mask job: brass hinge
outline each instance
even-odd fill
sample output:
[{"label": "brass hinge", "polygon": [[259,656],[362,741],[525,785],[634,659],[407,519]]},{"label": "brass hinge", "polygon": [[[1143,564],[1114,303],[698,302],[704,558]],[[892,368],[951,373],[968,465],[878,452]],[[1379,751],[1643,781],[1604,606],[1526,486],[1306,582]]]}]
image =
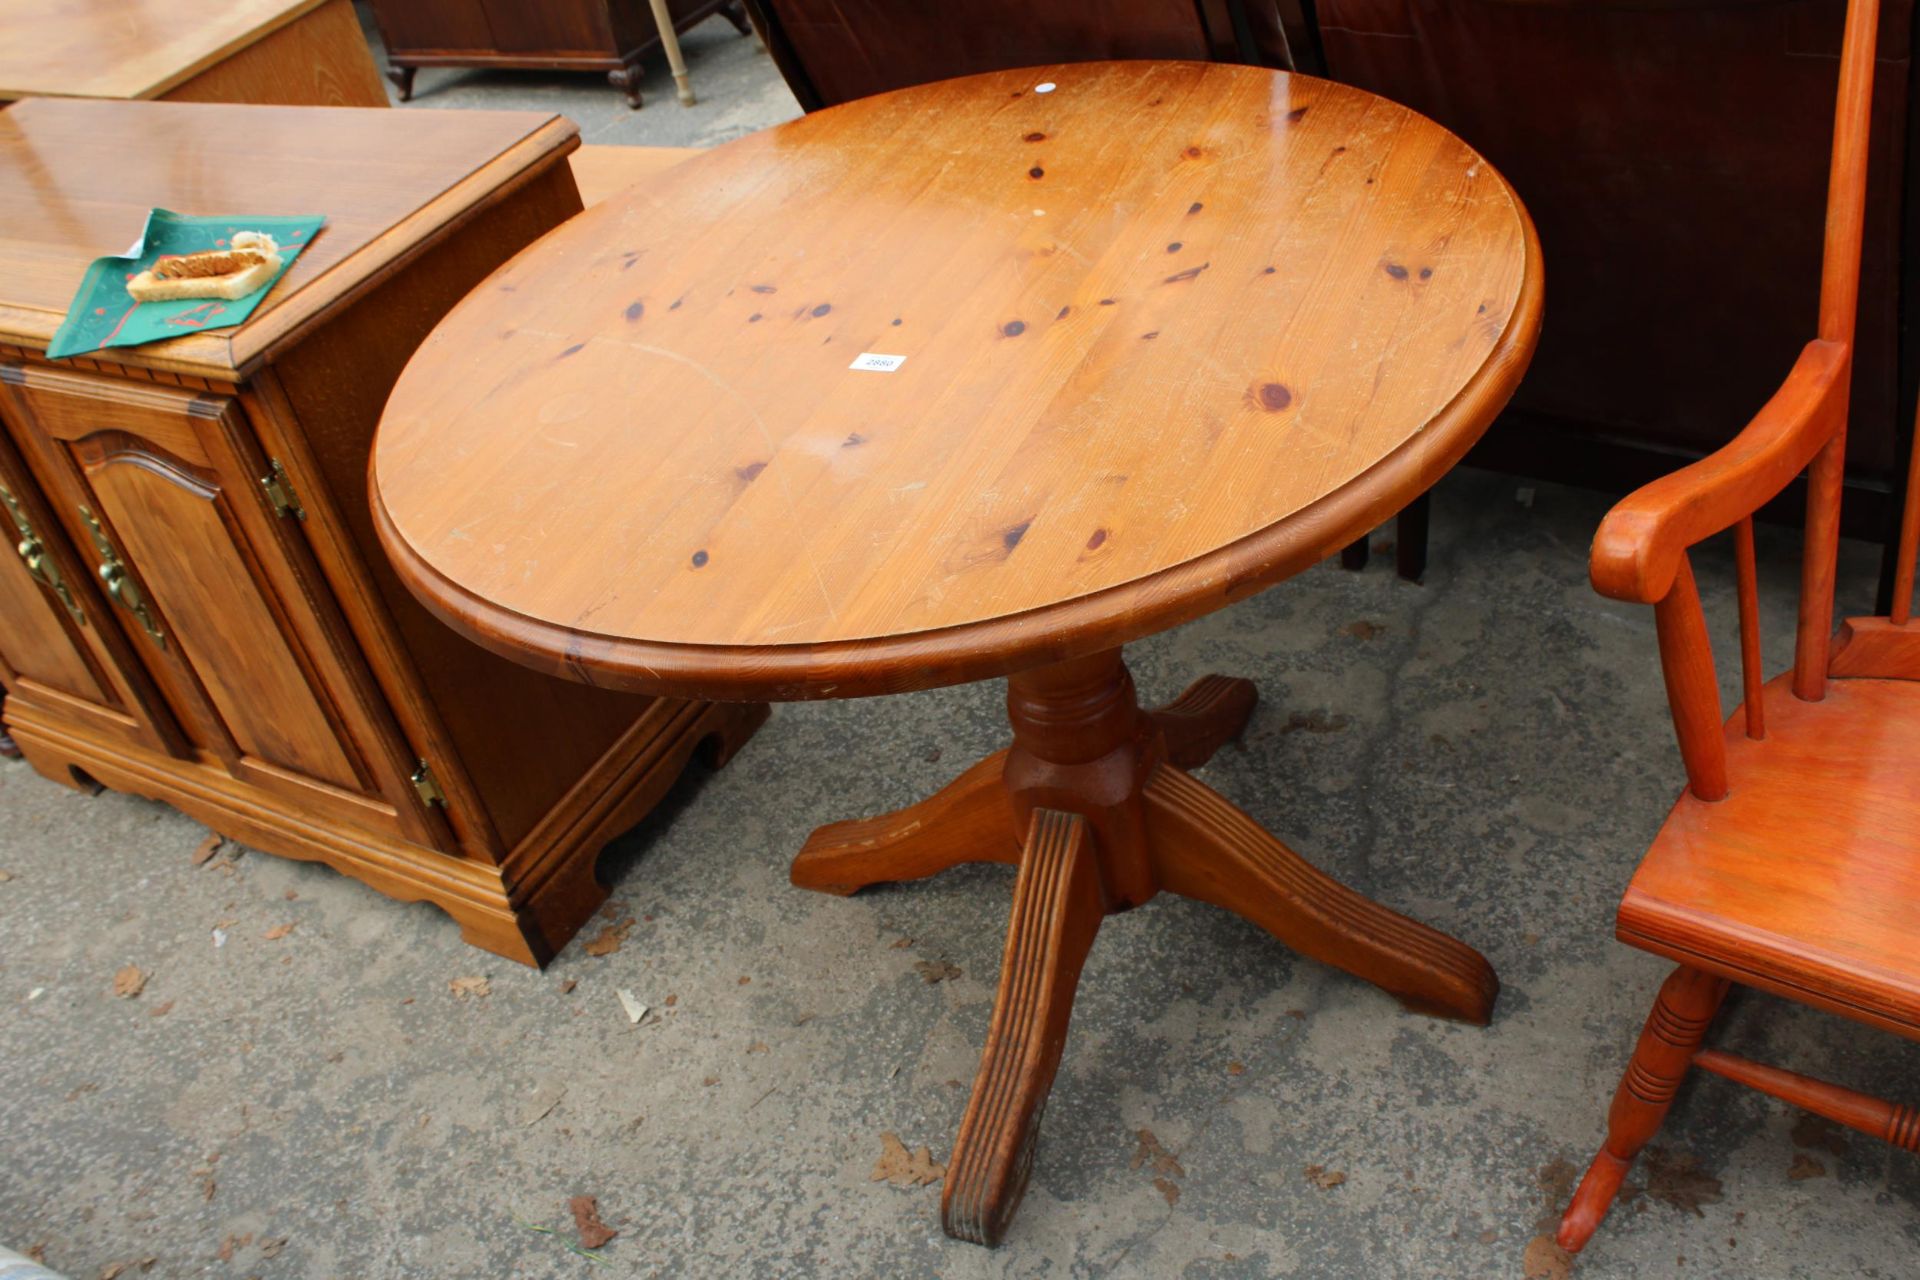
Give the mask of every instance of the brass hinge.
[{"label": "brass hinge", "polygon": [[295,489],[281,461],[273,457],[268,473],[259,480],[273,509],[281,516],[291,516],[303,522],[307,517]]},{"label": "brass hinge", "polygon": [[409,779],[423,804],[446,806],[446,797],[433,773],[431,766],[423,757]]}]

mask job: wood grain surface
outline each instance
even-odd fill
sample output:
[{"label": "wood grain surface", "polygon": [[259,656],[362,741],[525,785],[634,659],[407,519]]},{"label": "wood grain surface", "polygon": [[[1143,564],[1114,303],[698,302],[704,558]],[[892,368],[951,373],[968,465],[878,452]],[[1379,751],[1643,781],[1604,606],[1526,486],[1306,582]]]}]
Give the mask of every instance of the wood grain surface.
[{"label": "wood grain surface", "polygon": [[91,0],[0,0],[0,98],[63,96],[127,99],[156,97],[330,0]]},{"label": "wood grain surface", "polygon": [[[849,103],[711,151],[575,219],[497,273],[430,336],[395,389],[375,448],[376,518],[403,574],[437,612],[484,643],[591,682],[718,696],[845,696],[956,682],[1104,649],[1220,607],[1319,559],[1400,507],[1452,465],[1513,391],[1538,334],[1542,283],[1537,247],[1522,205],[1497,173],[1454,136],[1381,98],[1304,76],[1200,63],[1106,63],[981,75]],[[849,367],[865,352],[905,357],[891,374]]]},{"label": "wood grain surface", "polygon": [[[151,206],[186,214],[325,214],[329,222],[243,326],[114,351],[115,362],[231,379],[356,289],[364,289],[506,185],[510,188],[577,144],[574,125],[548,113],[413,111],[402,128],[381,112],[358,109],[64,100],[25,101],[0,112],[0,341],[43,349],[60,323],[91,260],[124,251],[139,234]],[[315,170],[330,174],[323,199],[316,196]],[[517,134],[521,141],[502,150],[502,134]]]}]

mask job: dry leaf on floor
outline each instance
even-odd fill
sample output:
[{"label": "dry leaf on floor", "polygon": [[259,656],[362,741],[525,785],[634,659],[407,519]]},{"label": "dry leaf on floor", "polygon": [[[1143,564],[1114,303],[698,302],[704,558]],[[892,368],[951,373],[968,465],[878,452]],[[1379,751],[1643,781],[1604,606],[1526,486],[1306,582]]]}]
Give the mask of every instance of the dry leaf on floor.
[{"label": "dry leaf on floor", "polygon": [[10,882],[14,877],[13,874],[3,869],[0,869],[0,883]]},{"label": "dry leaf on floor", "polygon": [[1308,1165],[1304,1171],[1307,1179],[1315,1185],[1324,1190],[1329,1190],[1344,1184],[1347,1180],[1347,1175],[1344,1171],[1330,1170],[1320,1165]]},{"label": "dry leaf on floor", "polygon": [[1826,1176],[1828,1171],[1822,1162],[1803,1152],[1796,1152],[1791,1163],[1788,1173],[1789,1180],[1800,1181]]},{"label": "dry leaf on floor", "polygon": [[151,1008],[149,1017],[159,1017],[164,1016],[169,1013],[174,1005],[173,1001],[169,1000]]},{"label": "dry leaf on floor", "polygon": [[890,944],[890,949],[907,949],[912,947],[914,943],[914,938],[902,936]]},{"label": "dry leaf on floor", "polygon": [[296,922],[289,922],[266,930],[261,936],[263,940],[277,940],[287,937],[296,927]]},{"label": "dry leaf on floor", "polygon": [[598,1249],[619,1235],[617,1230],[607,1227],[599,1216],[596,1198],[588,1195],[576,1195],[567,1202],[573,1216],[581,1247],[588,1249]]},{"label": "dry leaf on floor", "polygon": [[142,1271],[150,1269],[157,1262],[157,1256],[149,1255],[141,1258],[110,1264],[103,1268],[99,1276],[99,1280],[115,1280],[125,1274],[136,1269]]},{"label": "dry leaf on floor", "polygon": [[1136,1131],[1138,1146],[1131,1160],[1130,1168],[1139,1169],[1150,1161],[1154,1172],[1163,1176],[1184,1177],[1185,1171],[1174,1154],[1166,1150],[1150,1129],[1142,1128]]},{"label": "dry leaf on floor", "polygon": [[763,1042],[754,1042],[748,1046],[746,1052],[749,1054],[766,1054],[770,1052],[769,1046]]},{"label": "dry leaf on floor", "polygon": [[557,990],[559,994],[569,994],[577,987],[577,980],[569,978],[564,980],[557,984]]},{"label": "dry leaf on floor", "polygon": [[258,1244],[258,1253],[261,1259],[265,1260],[277,1257],[285,1247],[288,1242],[288,1237],[262,1237]]},{"label": "dry leaf on floor", "polygon": [[635,923],[633,916],[628,916],[615,923],[608,924],[595,936],[584,944],[584,949],[589,956],[602,957],[618,952]]},{"label": "dry leaf on floor", "polygon": [[123,998],[137,997],[143,990],[150,976],[135,965],[129,964],[117,971],[114,977],[113,990],[116,996]]},{"label": "dry leaf on floor", "polygon": [[1246,1070],[1245,1064],[1238,1060],[1232,1060],[1227,1065],[1226,1070],[1229,1075],[1238,1076],[1243,1075]]},{"label": "dry leaf on floor", "polygon": [[631,1024],[638,1024],[648,1011],[649,1007],[638,999],[631,990],[622,988],[616,990],[617,996]]},{"label": "dry leaf on floor", "polygon": [[1563,1158],[1556,1158],[1539,1168],[1536,1174],[1537,1182],[1542,1194],[1543,1201],[1557,1216],[1559,1209],[1567,1203],[1580,1177],[1580,1170]]},{"label": "dry leaf on floor", "polygon": [[1701,1205],[1718,1203],[1723,1199],[1721,1181],[1702,1170],[1696,1157],[1689,1153],[1673,1152],[1661,1147],[1651,1146],[1645,1150],[1641,1163],[1647,1174],[1646,1195],[1676,1208],[1692,1212],[1699,1217],[1705,1217]]},{"label": "dry leaf on floor", "polygon": [[1170,1207],[1177,1206],[1181,1193],[1180,1187],[1176,1184],[1163,1177],[1156,1177],[1154,1181],[1154,1186],[1163,1196]]},{"label": "dry leaf on floor", "polygon": [[1791,1137],[1795,1146],[1816,1150],[1823,1150],[1835,1156],[1844,1155],[1849,1147],[1843,1128],[1827,1118],[1810,1113],[1803,1113],[1793,1126]]},{"label": "dry leaf on floor", "polygon": [[253,1238],[252,1232],[243,1236],[229,1233],[223,1240],[216,1253],[218,1260],[225,1262],[231,1262],[237,1250],[252,1242]]},{"label": "dry leaf on floor", "polygon": [[932,1161],[929,1147],[923,1146],[911,1154],[894,1132],[884,1132],[879,1136],[883,1150],[870,1175],[870,1181],[885,1181],[897,1187],[909,1187],[927,1185],[940,1182],[946,1174],[946,1166]]},{"label": "dry leaf on floor", "polygon": [[1278,731],[1283,735],[1302,731],[1315,734],[1323,734],[1341,731],[1349,726],[1350,718],[1343,714],[1330,715],[1324,710],[1316,709],[1308,712],[1294,711],[1289,713],[1287,721]]},{"label": "dry leaf on floor", "polygon": [[490,995],[490,979],[483,975],[455,977],[449,980],[448,985],[450,991],[457,998],[461,999],[486,997]]},{"label": "dry leaf on floor", "polygon": [[1542,1233],[1530,1241],[1523,1255],[1523,1273],[1527,1280],[1569,1280],[1572,1273],[1572,1256],[1559,1246],[1551,1234]]},{"label": "dry leaf on floor", "polygon": [[919,962],[914,966],[927,984],[936,984],[944,980],[961,977],[963,972],[960,968],[945,960]]},{"label": "dry leaf on floor", "polygon": [[1342,634],[1364,641],[1371,640],[1386,630],[1386,625],[1362,619],[1351,623],[1341,629]]},{"label": "dry leaf on floor", "polygon": [[211,860],[220,850],[224,842],[224,838],[217,834],[209,834],[197,847],[191,857],[191,865],[202,866]]}]

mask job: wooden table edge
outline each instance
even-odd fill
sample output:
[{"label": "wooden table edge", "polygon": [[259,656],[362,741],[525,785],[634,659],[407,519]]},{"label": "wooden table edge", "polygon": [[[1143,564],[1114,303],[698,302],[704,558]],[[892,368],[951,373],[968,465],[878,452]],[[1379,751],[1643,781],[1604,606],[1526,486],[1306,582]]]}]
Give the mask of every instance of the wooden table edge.
[{"label": "wooden table edge", "polygon": [[377,534],[401,579],[430,612],[480,646],[539,670],[599,687],[726,701],[791,701],[900,693],[971,682],[1108,650],[1205,615],[1286,579],[1363,535],[1439,480],[1461,460],[1513,395],[1536,350],[1544,301],[1544,269],[1536,231],[1522,201],[1512,196],[1525,233],[1524,281],[1507,324],[1485,361],[1457,394],[1408,441],[1366,471],[1293,514],[1211,552],[1143,578],[1029,611],[932,631],[802,646],[701,645],[617,639],[538,620],[482,599],[444,575],[403,538],[386,509],[370,451],[367,491]]},{"label": "wooden table edge", "polygon": [[223,61],[238,50],[251,46],[327,4],[331,0],[299,0],[260,24],[209,50],[188,65],[158,79],[127,96],[94,92],[64,92],[44,88],[0,86],[0,99],[15,100],[37,97],[97,99],[103,96],[134,101],[153,100]]},{"label": "wooden table edge", "polygon": [[[286,345],[298,339],[321,313],[363,294],[448,235],[485,207],[511,194],[550,163],[568,156],[580,146],[578,125],[556,112],[534,122],[538,112],[497,112],[530,117],[528,132],[398,221],[375,241],[303,283],[296,293],[233,330],[183,336],[141,346],[111,348],[78,356],[120,365],[232,381],[244,379]],[[44,353],[66,313],[0,302],[0,343]],[[320,285],[350,265],[365,275],[342,294],[322,297]],[[505,162],[512,176],[503,182],[492,182],[486,171]],[[378,108],[314,108],[314,110],[382,110]]]}]

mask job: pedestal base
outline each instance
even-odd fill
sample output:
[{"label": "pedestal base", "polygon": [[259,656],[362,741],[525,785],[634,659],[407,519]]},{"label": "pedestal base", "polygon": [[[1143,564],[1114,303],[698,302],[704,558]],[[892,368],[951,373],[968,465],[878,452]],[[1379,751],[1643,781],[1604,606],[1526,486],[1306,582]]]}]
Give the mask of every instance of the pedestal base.
[{"label": "pedestal base", "polygon": [[871,884],[924,878],[966,861],[1017,863],[1019,868],[996,1004],[980,1069],[955,1144],[942,1197],[943,1224],[949,1236],[991,1245],[1002,1239],[1026,1186],[1042,1111],[1061,1057],[1080,970],[1105,915],[1140,905],[1164,890],[1233,910],[1302,953],[1378,985],[1418,1012],[1484,1024],[1490,1017],[1499,982],[1485,959],[1471,948],[1371,901],[1320,872],[1189,773],[1241,730],[1257,699],[1252,683],[1210,675],[1160,711],[1143,711],[1118,650],[1016,675],[1007,689],[1015,745],[974,765],[942,791],[916,806],[876,818],[832,824],[816,831],[791,866],[794,885],[845,895]]}]

